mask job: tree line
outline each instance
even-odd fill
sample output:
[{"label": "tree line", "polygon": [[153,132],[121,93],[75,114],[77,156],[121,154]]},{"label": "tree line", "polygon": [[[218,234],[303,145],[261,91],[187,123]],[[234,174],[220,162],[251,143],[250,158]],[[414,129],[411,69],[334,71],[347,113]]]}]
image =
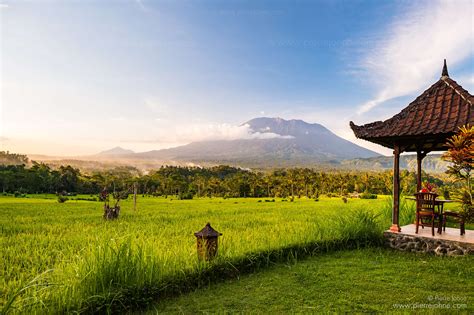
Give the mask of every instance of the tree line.
[{"label": "tree line", "polygon": [[[77,169],[70,166],[64,166],[54,169],[43,163],[38,163],[33,161],[29,167],[24,164],[16,165],[0,165],[0,189],[5,193],[51,193],[62,194],[67,193],[90,194],[97,194],[105,188],[110,191],[127,190],[131,191],[133,186],[137,187],[138,193],[160,196],[166,196],[177,195],[184,199],[195,197],[301,197],[316,198],[321,194],[330,194],[343,195],[355,192],[365,192],[373,194],[392,194],[392,171],[377,172],[341,171],[326,172],[307,168],[298,168],[280,169],[267,172],[258,172],[224,165],[206,168],[192,167],[165,166],[145,174],[133,167],[119,167],[106,171],[94,172],[86,174]],[[416,187],[416,173],[405,170],[401,172],[401,191],[406,194],[414,194]],[[424,173],[423,178],[443,189],[453,184],[449,182],[441,175],[432,175]]]}]

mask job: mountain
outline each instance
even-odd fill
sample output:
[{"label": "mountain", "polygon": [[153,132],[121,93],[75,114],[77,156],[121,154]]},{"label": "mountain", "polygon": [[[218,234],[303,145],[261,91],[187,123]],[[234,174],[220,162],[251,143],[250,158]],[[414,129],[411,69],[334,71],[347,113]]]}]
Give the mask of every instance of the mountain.
[{"label": "mountain", "polygon": [[135,152],[131,150],[126,149],[119,147],[115,147],[113,148],[99,153],[95,156],[107,157],[122,156],[130,156],[135,154]]},{"label": "mountain", "polygon": [[221,163],[251,167],[277,167],[300,166],[313,166],[321,163],[336,164],[343,160],[358,158],[376,157],[381,155],[339,137],[320,124],[312,124],[299,120],[286,120],[279,118],[269,118],[264,117],[253,119],[243,124],[249,131],[249,139],[204,141],[191,143],[187,145],[169,149],[152,151],[134,154],[136,158],[169,161],[177,161],[201,164],[209,163],[214,164]]},{"label": "mountain", "polygon": [[[72,157],[67,158],[39,156],[29,157],[35,160],[48,162],[53,165],[70,164],[81,168],[94,169],[106,169],[121,166],[133,166],[143,170],[156,169],[163,165],[198,165],[207,166],[222,164],[261,169],[268,169],[282,167],[313,167],[319,169],[330,169],[374,171],[389,170],[393,169],[393,157],[380,155],[339,137],[323,126],[315,123],[311,124],[300,120],[286,120],[279,118],[255,118],[241,125],[248,133],[246,139],[205,141],[191,143],[183,146],[167,149],[138,153],[119,147],[108,150],[92,156]],[[427,172],[444,172],[449,164],[441,160],[440,155],[433,154],[426,157],[423,161],[423,169]],[[401,169],[416,170],[416,155],[402,155],[400,159],[400,165]]]}]

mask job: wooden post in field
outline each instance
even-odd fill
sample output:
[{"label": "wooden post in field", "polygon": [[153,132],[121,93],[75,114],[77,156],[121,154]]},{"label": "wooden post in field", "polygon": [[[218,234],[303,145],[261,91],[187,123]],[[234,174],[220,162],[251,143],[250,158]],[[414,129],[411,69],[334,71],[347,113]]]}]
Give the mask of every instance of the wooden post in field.
[{"label": "wooden post in field", "polygon": [[134,205],[134,211],[138,210],[137,209],[137,183],[135,182],[133,186],[134,186],[134,199],[133,197]]}]

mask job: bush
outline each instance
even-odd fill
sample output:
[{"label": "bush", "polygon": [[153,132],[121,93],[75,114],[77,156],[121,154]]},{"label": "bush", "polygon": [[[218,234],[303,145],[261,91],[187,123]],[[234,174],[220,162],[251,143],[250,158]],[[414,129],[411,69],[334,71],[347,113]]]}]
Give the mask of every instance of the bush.
[{"label": "bush", "polygon": [[193,194],[190,192],[183,192],[185,193],[180,193],[178,197],[181,200],[189,200],[193,199]]},{"label": "bush", "polygon": [[64,196],[58,196],[58,199],[57,199],[59,203],[64,203],[68,200],[70,199]]},{"label": "bush", "polygon": [[27,195],[19,191],[15,191],[14,193],[14,197],[19,198],[25,198],[26,196]]},{"label": "bush", "polygon": [[98,198],[94,197],[90,198],[85,198],[79,197],[74,200],[91,201],[95,202],[98,201]]},{"label": "bush", "polygon": [[360,200],[361,199],[377,199],[377,195],[376,194],[372,194],[368,192],[365,192],[359,195]]}]

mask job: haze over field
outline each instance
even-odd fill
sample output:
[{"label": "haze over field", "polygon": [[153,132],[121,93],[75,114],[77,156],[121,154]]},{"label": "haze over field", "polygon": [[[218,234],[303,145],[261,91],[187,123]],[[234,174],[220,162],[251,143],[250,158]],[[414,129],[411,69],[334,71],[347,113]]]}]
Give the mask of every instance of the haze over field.
[{"label": "haze over field", "polygon": [[336,135],[382,154],[392,154],[389,150],[355,139],[348,125],[350,119],[359,124],[387,118],[398,112],[439,77],[443,58],[447,59],[451,76],[469,91],[474,91],[473,5],[471,1],[361,2],[339,1],[294,3],[290,1],[232,2],[201,2],[117,1],[57,2],[0,0],[0,80],[0,149],[15,152],[65,156],[90,155],[118,146],[140,152],[164,149],[202,141],[247,140],[249,133],[241,123],[257,116],[279,117],[321,124]]},{"label": "haze over field", "polygon": [[[365,170],[384,170],[393,168],[393,159],[366,149],[335,135],[322,125],[316,124],[309,124],[301,120],[286,120],[279,118],[270,118],[262,117],[251,120],[239,126],[248,134],[242,139],[200,141],[169,149],[155,150],[144,152],[138,152],[120,147],[115,147],[93,155],[69,157],[57,157],[34,155],[29,156],[32,160],[44,162],[54,167],[69,164],[86,171],[110,169],[119,166],[132,166],[146,172],[165,165],[198,166],[214,166],[224,164],[239,167],[257,169],[269,169],[289,167],[309,167],[318,169]],[[424,170],[431,172],[442,172],[446,171],[447,163],[440,160],[440,155],[429,155],[423,162]],[[408,155],[401,158],[401,167],[405,169],[414,170],[416,166],[416,156]]]}]

